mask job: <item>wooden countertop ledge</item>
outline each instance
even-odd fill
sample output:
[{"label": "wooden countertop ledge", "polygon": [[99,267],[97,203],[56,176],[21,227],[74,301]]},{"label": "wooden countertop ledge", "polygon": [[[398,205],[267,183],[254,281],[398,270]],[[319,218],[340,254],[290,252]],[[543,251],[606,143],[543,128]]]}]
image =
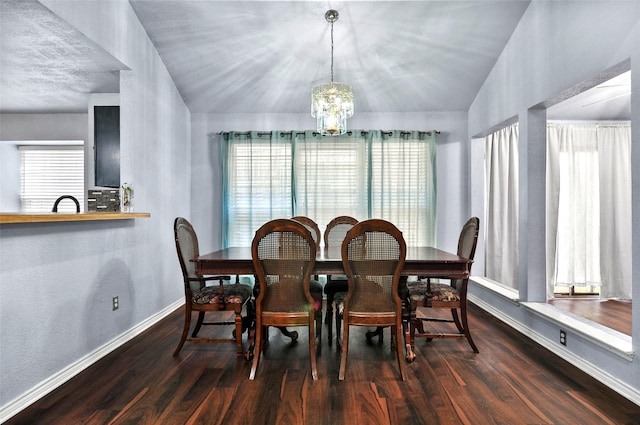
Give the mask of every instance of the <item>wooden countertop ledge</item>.
[{"label": "wooden countertop ledge", "polygon": [[116,220],[131,219],[146,218],[150,218],[150,213],[144,212],[87,212],[83,213],[0,213],[0,224],[20,223],[51,222],[89,221]]}]

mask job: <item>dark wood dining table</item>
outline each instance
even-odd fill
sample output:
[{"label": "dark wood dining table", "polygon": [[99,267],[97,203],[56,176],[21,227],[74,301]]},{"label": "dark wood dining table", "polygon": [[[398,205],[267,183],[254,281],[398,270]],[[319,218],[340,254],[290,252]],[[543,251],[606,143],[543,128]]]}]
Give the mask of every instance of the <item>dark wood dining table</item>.
[{"label": "dark wood dining table", "polygon": [[[407,247],[405,262],[402,272],[403,276],[416,276],[433,278],[464,279],[468,278],[472,260],[432,247]],[[230,247],[199,256],[195,261],[197,273],[204,275],[255,275],[250,247]],[[342,263],[340,247],[318,250],[312,275],[333,275],[345,273]],[[415,359],[415,355],[408,341],[408,325],[407,321],[413,312],[409,312],[408,302],[405,311],[405,334],[406,358],[410,363]],[[379,329],[373,334],[381,332]]]},{"label": "dark wood dining table", "polygon": [[[472,260],[432,247],[408,247],[405,262],[402,273],[405,276],[421,276],[433,278],[445,278],[464,279],[469,277],[469,272]],[[251,275],[255,274],[250,247],[232,247],[201,255],[195,260],[197,272],[204,275]],[[341,256],[341,251],[339,247],[318,250],[314,267],[312,274],[327,275],[344,274]]]}]

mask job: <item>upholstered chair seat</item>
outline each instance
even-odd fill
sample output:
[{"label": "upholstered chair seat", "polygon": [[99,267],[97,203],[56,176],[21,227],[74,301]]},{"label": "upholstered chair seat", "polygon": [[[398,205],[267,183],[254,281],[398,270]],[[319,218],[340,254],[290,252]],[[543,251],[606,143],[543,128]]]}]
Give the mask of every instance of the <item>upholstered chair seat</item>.
[{"label": "upholstered chair seat", "polygon": [[241,284],[230,284],[228,285],[223,285],[222,288],[218,286],[206,286],[192,292],[192,302],[195,304],[243,304],[252,296],[252,289],[249,285]]}]

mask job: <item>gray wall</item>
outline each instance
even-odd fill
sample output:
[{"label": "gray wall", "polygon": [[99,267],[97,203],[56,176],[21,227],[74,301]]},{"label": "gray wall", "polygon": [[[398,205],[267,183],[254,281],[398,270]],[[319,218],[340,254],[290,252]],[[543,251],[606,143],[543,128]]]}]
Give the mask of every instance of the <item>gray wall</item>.
[{"label": "gray wall", "polygon": [[[597,377],[636,402],[640,404],[640,369],[637,357],[623,355],[583,333],[569,333],[567,347],[561,346],[558,341],[559,329],[567,324],[558,323],[557,310],[543,314],[533,313],[537,303],[545,301],[545,136],[546,114],[541,104],[630,58],[632,70],[632,123],[633,164],[640,160],[640,99],[640,1],[603,2],[556,2],[534,1],[527,10],[494,68],[485,82],[469,111],[469,136],[476,137],[516,116],[520,126],[520,259],[519,300],[533,305],[513,302],[479,285],[472,286],[470,292],[480,302],[506,321],[528,332],[532,338]],[[633,245],[640,241],[640,173],[636,166],[633,170]],[[633,300],[632,347],[636,352],[640,346],[640,296]],[[479,214],[483,211],[482,179],[472,179],[472,211]],[[474,175],[480,175],[484,149],[476,144],[472,150],[470,168]],[[640,278],[636,272],[633,283],[633,293],[640,294]],[[635,255],[634,271],[640,267],[639,256]]]},{"label": "gray wall", "polygon": [[[190,216],[191,159],[190,140],[191,135],[190,114],[169,75],[127,1],[42,1],[45,5],[131,69],[121,72],[120,84],[121,128],[121,179],[135,185],[135,209],[152,213],[149,219],[96,222],[10,224],[0,225],[0,423],[3,415],[45,393],[48,387],[57,385],[110,350],[183,302],[182,279],[176,257],[172,231],[174,216]],[[120,300],[119,311],[111,311],[111,298],[118,295]],[[86,120],[76,128],[79,134],[86,133]]]},{"label": "gray wall", "polygon": [[50,140],[87,140],[87,114],[66,114],[0,114],[0,144],[3,141],[27,141]]}]

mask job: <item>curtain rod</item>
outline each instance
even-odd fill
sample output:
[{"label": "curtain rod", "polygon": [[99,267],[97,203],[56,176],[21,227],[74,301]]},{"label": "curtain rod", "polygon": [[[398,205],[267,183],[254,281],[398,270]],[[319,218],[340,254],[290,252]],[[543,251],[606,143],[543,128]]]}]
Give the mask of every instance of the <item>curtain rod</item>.
[{"label": "curtain rod", "polygon": [[[305,134],[305,131],[281,131],[280,134],[281,136],[288,135],[300,135]],[[267,131],[265,132],[257,132],[258,136],[270,135],[274,131]],[[247,131],[245,132],[235,132],[236,135],[242,135],[247,136],[251,134],[251,131]],[[419,133],[425,133],[427,136],[431,136],[432,131],[416,131]],[[394,131],[380,131],[384,135],[392,135]],[[400,135],[404,135],[410,134],[414,131],[400,131]],[[370,131],[360,130],[361,136],[367,135]],[[230,133],[229,131],[222,131],[217,134],[221,135]],[[353,134],[353,131],[347,131],[346,134],[350,136]],[[440,131],[435,130],[435,135],[441,134]],[[318,132],[314,131],[312,134],[315,136],[319,134]]]}]

